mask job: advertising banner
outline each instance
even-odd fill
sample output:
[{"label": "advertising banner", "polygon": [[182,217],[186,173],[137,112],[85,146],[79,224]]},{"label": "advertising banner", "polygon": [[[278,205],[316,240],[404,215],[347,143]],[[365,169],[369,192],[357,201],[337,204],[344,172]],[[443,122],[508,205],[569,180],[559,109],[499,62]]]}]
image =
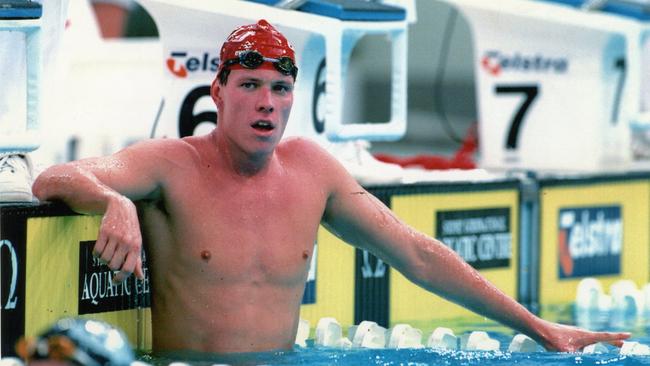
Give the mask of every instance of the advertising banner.
[{"label": "advertising banner", "polygon": [[106,264],[102,264],[98,259],[91,254],[95,241],[81,241],[79,245],[79,278],[78,311],[79,315],[134,309],[151,306],[150,288],[146,256],[143,251],[142,258],[142,263],[145,276],[144,280],[137,280],[134,276],[130,276],[123,282],[116,284],[112,283],[113,272]]},{"label": "advertising banner", "polygon": [[26,218],[0,214],[0,259],[0,287],[1,335],[0,339],[1,343],[0,353],[1,357],[15,356],[14,346],[19,337],[24,334],[25,324],[25,234]]},{"label": "advertising banner", "polygon": [[[410,194],[408,189],[401,189],[391,197],[391,207],[398,217],[419,231],[436,238],[449,247],[480,271],[482,275],[511,297],[517,298],[519,271],[519,195],[518,186],[509,183],[486,185],[474,185],[463,183],[436,186],[418,187],[417,192]],[[423,327],[432,326],[434,320],[471,319],[477,315],[459,305],[454,304],[415,285],[397,271],[390,271],[390,323],[404,322],[417,325],[421,320]]]},{"label": "advertising banner", "polygon": [[606,291],[617,280],[632,280],[640,286],[649,281],[650,254],[648,247],[650,243],[650,182],[649,178],[620,176],[604,177],[594,176],[578,179],[541,180],[539,196],[540,214],[539,264],[539,302],[542,312],[552,306],[564,306],[574,302],[579,282],[586,277],[596,277]]},{"label": "advertising banner", "polygon": [[510,211],[508,207],[500,208],[442,211],[436,212],[436,237],[459,254],[464,260],[477,269],[509,267],[512,253],[512,237],[510,229]]},{"label": "advertising banner", "polygon": [[558,272],[560,278],[570,278],[603,275],[619,275],[621,271],[621,256],[623,241],[623,224],[621,216],[621,206],[603,206],[576,208],[560,208],[559,213],[558,245],[559,261]]}]

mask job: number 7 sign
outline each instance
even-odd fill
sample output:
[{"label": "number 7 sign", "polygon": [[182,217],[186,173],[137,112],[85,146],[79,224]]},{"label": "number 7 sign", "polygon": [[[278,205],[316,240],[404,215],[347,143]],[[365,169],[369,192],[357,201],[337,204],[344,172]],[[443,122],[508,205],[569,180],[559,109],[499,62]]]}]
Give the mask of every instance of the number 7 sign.
[{"label": "number 7 sign", "polygon": [[635,91],[633,81],[641,78],[638,67],[627,67],[639,64],[630,48],[640,40],[630,39],[630,21],[584,12],[568,7],[536,1],[504,0],[497,3],[474,0],[450,0],[451,5],[456,5],[469,22],[474,42],[474,59],[479,118],[479,132],[482,167],[499,169],[592,171],[618,169],[631,161],[629,121],[639,112],[641,101],[640,91]]},{"label": "number 7 sign", "polygon": [[520,130],[524,119],[531,105],[537,96],[539,88],[537,85],[506,85],[498,84],[494,86],[496,95],[503,94],[522,94],[524,98],[514,114],[511,122],[509,125],[505,147],[507,149],[514,150],[516,149]]}]

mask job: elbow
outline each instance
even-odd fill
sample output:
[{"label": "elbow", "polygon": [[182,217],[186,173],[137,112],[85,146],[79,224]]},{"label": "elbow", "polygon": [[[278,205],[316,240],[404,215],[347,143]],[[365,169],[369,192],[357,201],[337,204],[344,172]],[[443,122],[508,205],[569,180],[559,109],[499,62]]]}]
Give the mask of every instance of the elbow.
[{"label": "elbow", "polygon": [[409,275],[406,277],[412,278],[413,282],[421,286],[431,281],[429,274],[430,274],[431,270],[431,263],[427,263],[418,260],[409,264],[408,269]]},{"label": "elbow", "polygon": [[435,240],[428,240],[422,245],[417,247],[415,252],[409,264],[409,269],[413,277],[417,283],[426,288],[433,286],[444,276],[449,275],[444,273],[447,271],[449,258],[454,256],[445,245]]},{"label": "elbow", "polygon": [[32,185],[32,193],[39,201],[43,201],[51,199],[52,193],[52,187],[57,184],[57,179],[53,179],[57,174],[58,167],[54,166],[47,169],[40,174],[34,181]]},{"label": "elbow", "polygon": [[43,176],[43,173],[36,178],[32,185],[32,193],[39,201],[43,201],[47,199],[46,188],[47,185],[46,180]]}]

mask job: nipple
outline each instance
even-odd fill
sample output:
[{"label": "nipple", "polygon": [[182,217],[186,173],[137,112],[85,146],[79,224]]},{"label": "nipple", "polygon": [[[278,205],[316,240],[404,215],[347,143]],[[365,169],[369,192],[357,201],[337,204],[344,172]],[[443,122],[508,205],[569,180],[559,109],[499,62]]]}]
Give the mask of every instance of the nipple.
[{"label": "nipple", "polygon": [[201,258],[205,261],[207,262],[208,261],[211,259],[211,255],[210,251],[206,250],[203,250],[201,253]]}]

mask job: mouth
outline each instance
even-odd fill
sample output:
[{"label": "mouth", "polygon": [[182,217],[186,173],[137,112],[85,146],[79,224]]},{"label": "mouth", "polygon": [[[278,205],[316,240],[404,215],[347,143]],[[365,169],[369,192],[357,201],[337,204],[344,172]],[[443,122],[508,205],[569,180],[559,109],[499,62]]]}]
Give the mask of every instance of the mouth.
[{"label": "mouth", "polygon": [[265,132],[274,130],[275,126],[270,121],[266,120],[259,120],[254,122],[254,123],[250,126],[259,131],[263,131]]}]

